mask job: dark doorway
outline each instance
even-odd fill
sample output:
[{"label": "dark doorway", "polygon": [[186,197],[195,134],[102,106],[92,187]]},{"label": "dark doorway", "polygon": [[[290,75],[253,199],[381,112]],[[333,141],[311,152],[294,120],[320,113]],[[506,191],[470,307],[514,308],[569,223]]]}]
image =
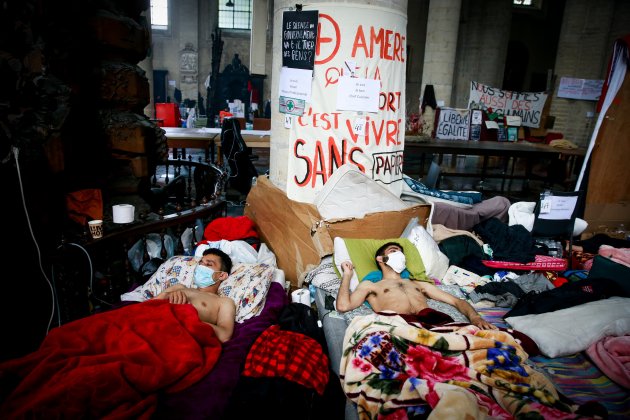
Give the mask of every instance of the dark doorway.
[{"label": "dark doorway", "polygon": [[547,74],[554,71],[560,30],[563,19],[565,0],[540,1],[540,8],[513,7],[510,37],[506,58],[503,85],[503,89],[515,91],[542,91],[547,90]]},{"label": "dark doorway", "polygon": [[168,102],[167,93],[167,78],[168,70],[154,70],[153,73],[154,86],[153,87],[154,103],[164,103]]}]

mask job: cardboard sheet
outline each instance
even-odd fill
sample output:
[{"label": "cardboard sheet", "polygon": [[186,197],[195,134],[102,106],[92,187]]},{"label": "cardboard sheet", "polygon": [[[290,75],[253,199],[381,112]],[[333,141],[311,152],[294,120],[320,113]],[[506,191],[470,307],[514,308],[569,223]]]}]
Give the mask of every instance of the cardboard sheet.
[{"label": "cardboard sheet", "polygon": [[411,218],[416,217],[422,225],[426,226],[431,209],[430,205],[420,204],[403,210],[371,213],[362,218],[336,219],[324,220],[314,205],[295,201],[288,198],[285,192],[278,188],[264,176],[260,176],[248,196],[244,214],[253,220],[261,238],[276,255],[279,268],[284,270],[286,278],[290,281],[293,287],[301,287],[303,274],[318,265],[322,257],[333,253],[333,238],[337,236],[351,238],[379,238],[398,237],[402,232]]}]

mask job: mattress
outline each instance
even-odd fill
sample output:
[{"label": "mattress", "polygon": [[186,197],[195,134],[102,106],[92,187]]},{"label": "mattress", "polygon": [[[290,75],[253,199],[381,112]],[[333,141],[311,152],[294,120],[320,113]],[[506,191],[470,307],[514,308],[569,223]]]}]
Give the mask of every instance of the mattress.
[{"label": "mattress", "polygon": [[377,212],[402,210],[411,206],[391,192],[385,187],[358,170],[355,165],[345,164],[338,168],[328,180],[322,189],[317,194],[313,202],[323,219],[350,218],[362,218],[365,214]]}]

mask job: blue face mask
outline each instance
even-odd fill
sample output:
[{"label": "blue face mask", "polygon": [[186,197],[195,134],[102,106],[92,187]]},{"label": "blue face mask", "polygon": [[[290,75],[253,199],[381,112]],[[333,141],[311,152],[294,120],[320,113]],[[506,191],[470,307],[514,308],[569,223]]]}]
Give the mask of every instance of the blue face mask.
[{"label": "blue face mask", "polygon": [[214,285],[216,283],[213,277],[215,271],[211,268],[200,264],[195,268],[194,279],[194,284],[198,287],[206,287]]}]

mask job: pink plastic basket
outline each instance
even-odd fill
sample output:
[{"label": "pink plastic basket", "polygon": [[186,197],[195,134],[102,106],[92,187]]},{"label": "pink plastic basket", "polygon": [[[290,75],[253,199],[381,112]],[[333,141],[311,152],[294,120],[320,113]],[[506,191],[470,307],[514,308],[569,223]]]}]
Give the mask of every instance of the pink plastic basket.
[{"label": "pink plastic basket", "polygon": [[543,270],[558,271],[562,271],[566,270],[568,266],[568,262],[566,259],[542,255],[535,255],[535,262],[523,263],[505,261],[485,260],[481,261],[487,267],[504,269],[517,270],[535,270],[539,271]]}]

